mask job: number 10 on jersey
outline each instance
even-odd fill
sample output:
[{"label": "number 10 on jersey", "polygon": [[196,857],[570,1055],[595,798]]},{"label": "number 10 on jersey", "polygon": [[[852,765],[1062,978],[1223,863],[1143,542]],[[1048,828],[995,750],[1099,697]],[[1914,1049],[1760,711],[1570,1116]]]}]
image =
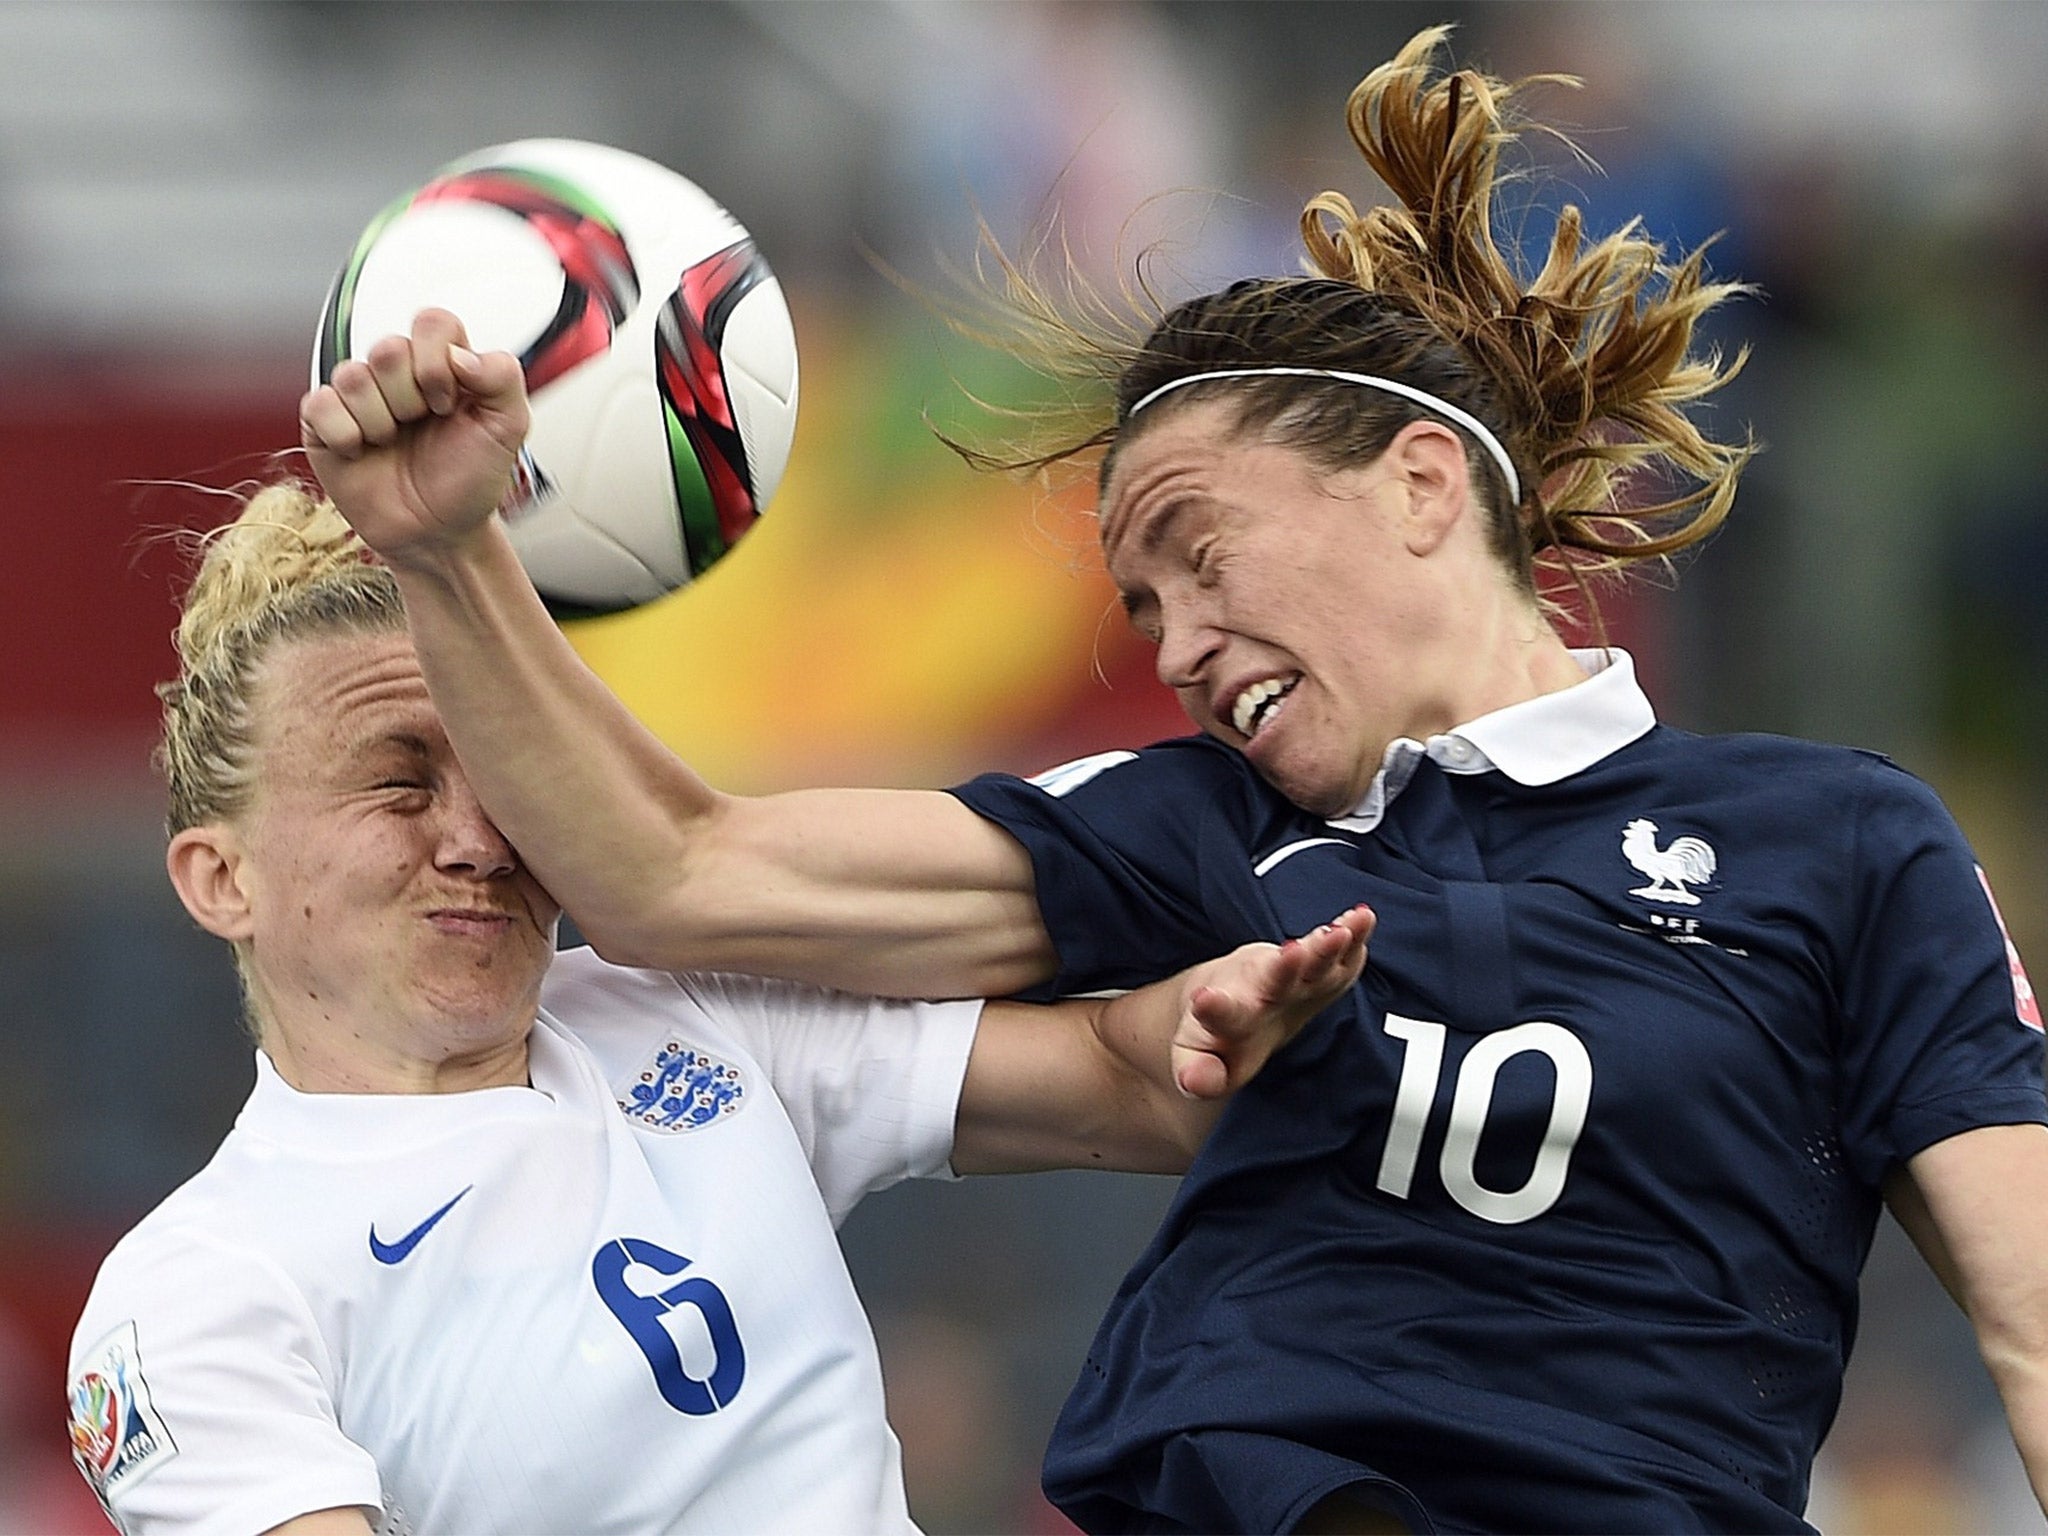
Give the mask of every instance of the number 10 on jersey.
[{"label": "number 10 on jersey", "polygon": [[[1529,1221],[1549,1210],[1562,1194],[1572,1153],[1583,1128],[1590,1101],[1593,1063],[1582,1041],[1554,1022],[1527,1022],[1481,1037],[1458,1066],[1439,1170],[1444,1189],[1461,1208],[1489,1222],[1508,1226]],[[1518,1189],[1490,1189],[1477,1178],[1476,1157],[1500,1070],[1508,1060],[1529,1051],[1548,1057],[1555,1075],[1549,1120],[1529,1176]],[[1378,1189],[1403,1200],[1409,1197],[1426,1127],[1442,1074],[1448,1026],[1389,1013],[1383,1023],[1385,1033],[1405,1043],[1393,1114],[1376,1181]]]}]

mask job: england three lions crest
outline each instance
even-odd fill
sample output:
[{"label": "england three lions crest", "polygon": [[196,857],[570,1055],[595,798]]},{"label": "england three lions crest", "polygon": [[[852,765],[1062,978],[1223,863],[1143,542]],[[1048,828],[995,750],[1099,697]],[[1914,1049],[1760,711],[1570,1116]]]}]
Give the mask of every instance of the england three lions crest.
[{"label": "england three lions crest", "polygon": [[659,1045],[618,1097],[619,1107],[629,1120],[657,1131],[677,1133],[698,1129],[738,1112],[745,1104],[746,1086],[740,1067],[672,1038]]},{"label": "england three lions crest", "polygon": [[1698,905],[1701,898],[1688,887],[1709,885],[1716,873],[1717,859],[1714,849],[1704,839],[1689,835],[1676,836],[1665,848],[1658,845],[1658,824],[1646,818],[1637,818],[1627,822],[1621,837],[1621,853],[1635,870],[1648,877],[1648,884],[1632,889],[1628,894],[1653,901],[1681,905]]}]

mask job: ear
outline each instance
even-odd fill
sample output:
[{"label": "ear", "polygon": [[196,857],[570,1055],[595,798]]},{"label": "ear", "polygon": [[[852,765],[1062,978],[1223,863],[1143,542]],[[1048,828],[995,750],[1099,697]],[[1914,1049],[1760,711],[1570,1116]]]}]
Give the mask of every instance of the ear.
[{"label": "ear", "polygon": [[1431,418],[1408,423],[1395,437],[1381,457],[1407,491],[1403,532],[1404,542],[1411,553],[1425,556],[1441,546],[1472,506],[1470,473],[1463,440],[1447,425]]},{"label": "ear", "polygon": [[166,866],[172,884],[186,910],[204,930],[232,942],[250,937],[253,930],[253,907],[243,883],[243,851],[234,828],[218,823],[189,828],[173,836],[166,851]]}]

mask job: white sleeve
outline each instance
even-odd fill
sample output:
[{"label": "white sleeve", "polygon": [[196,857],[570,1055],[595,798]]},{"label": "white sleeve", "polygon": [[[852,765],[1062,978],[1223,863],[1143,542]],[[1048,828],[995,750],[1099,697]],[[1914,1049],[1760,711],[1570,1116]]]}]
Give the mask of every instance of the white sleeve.
[{"label": "white sleeve", "polygon": [[333,1401],[331,1361],[301,1297],[283,1274],[254,1254],[190,1231],[130,1236],[103,1265],[73,1340],[69,1394],[73,1457],[125,1536],[176,1530],[194,1536],[253,1536],[301,1514],[334,1507],[363,1506],[374,1526],[382,1503],[380,1476],[370,1454],[341,1434]]},{"label": "white sleeve", "polygon": [[836,1226],[864,1195],[911,1177],[953,1177],[949,1164],[961,1088],[983,1005],[978,1001],[936,1003],[879,999],[746,976],[686,972],[675,980],[709,1017],[738,1037],[766,1071],[796,1130]]}]

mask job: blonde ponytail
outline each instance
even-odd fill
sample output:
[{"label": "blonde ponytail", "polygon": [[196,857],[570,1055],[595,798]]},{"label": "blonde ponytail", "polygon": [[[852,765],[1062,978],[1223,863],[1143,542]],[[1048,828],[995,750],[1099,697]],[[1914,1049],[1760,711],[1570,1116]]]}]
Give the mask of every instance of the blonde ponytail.
[{"label": "blonde ponytail", "polygon": [[[1361,374],[1395,380],[1482,422],[1507,449],[1511,475],[1467,432],[1469,462],[1492,510],[1495,551],[1532,587],[1534,562],[1545,557],[1578,576],[1668,554],[1706,537],[1726,516],[1753,444],[1713,442],[1687,414],[1742,366],[1693,349],[1698,322],[1743,285],[1707,279],[1703,250],[1670,262],[1636,222],[1591,241],[1576,207],[1561,212],[1540,269],[1525,281],[1498,246],[1493,227],[1502,154],[1528,132],[1553,132],[1519,115],[1532,88],[1576,83],[1560,75],[1504,82],[1470,69],[1444,74],[1436,65],[1449,29],[1424,30],[1354,90],[1346,111],[1353,140],[1395,201],[1361,211],[1338,191],[1311,198],[1300,220],[1310,277],[1251,279],[1159,312],[1141,282],[1112,304],[1087,289],[1071,267],[1048,283],[993,247],[1002,322],[962,324],[971,335],[995,340],[1066,388],[1048,410],[1008,413],[1025,423],[1024,440],[999,448],[958,448],[979,467],[1040,470],[1103,449],[1098,475],[1105,482],[1120,449],[1157,418],[1202,399],[1229,400],[1238,431],[1262,431],[1332,468],[1369,461],[1428,407],[1302,373]],[[1644,499],[1635,487],[1677,481],[1677,493]]]},{"label": "blonde ponytail", "polygon": [[[1340,193],[1324,192],[1305,207],[1301,226],[1310,264],[1325,276],[1404,300],[1437,331],[1470,353],[1499,386],[1505,437],[1536,473],[1531,544],[1585,552],[1598,564],[1660,556],[1703,538],[1724,519],[1752,445],[1713,443],[1684,410],[1727,382],[1743,363],[1692,353],[1695,328],[1708,311],[1745,288],[1706,280],[1703,249],[1670,264],[1636,221],[1589,245],[1576,206],[1561,211],[1542,268],[1524,285],[1494,242],[1493,205],[1501,152],[1520,137],[1514,110],[1532,86],[1577,84],[1566,76],[1535,76],[1510,84],[1469,69],[1438,76],[1434,64],[1450,29],[1426,29],[1356,87],[1346,109],[1352,138],[1399,205],[1359,211]],[[1626,483],[1653,465],[1676,471],[1696,489],[1652,505],[1631,505]]]}]

